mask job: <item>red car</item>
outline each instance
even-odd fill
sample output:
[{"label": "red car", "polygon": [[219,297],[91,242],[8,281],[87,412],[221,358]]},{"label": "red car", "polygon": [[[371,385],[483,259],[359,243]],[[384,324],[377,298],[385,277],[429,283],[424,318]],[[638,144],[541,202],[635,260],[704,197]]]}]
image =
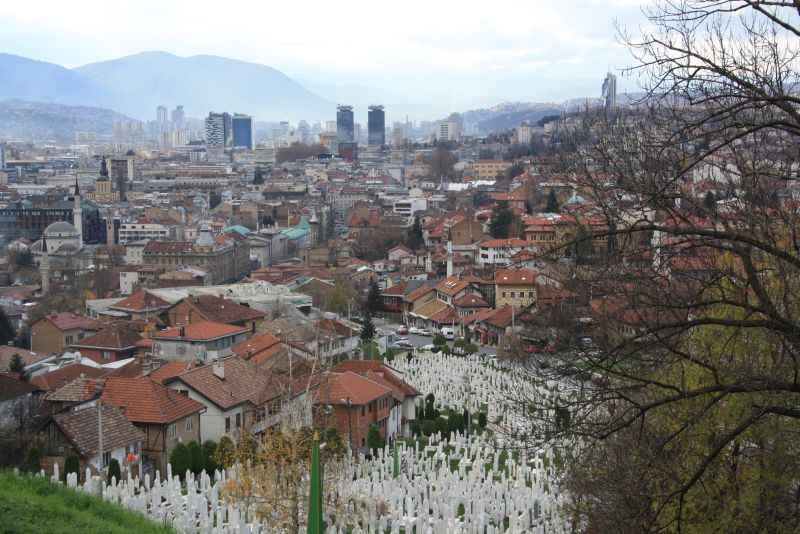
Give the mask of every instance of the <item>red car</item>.
[{"label": "red car", "polygon": [[400,335],[404,335],[408,334],[408,328],[404,326],[400,326],[402,327],[397,328],[395,332],[396,334]]}]

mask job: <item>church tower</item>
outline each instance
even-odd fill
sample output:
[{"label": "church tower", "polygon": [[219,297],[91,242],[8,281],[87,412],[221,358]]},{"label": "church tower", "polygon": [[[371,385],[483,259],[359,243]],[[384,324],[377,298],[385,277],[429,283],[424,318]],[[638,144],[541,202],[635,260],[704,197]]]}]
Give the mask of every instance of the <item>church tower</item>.
[{"label": "church tower", "polygon": [[96,181],[95,198],[97,201],[105,203],[113,201],[111,186],[111,181],[109,177],[109,173],[105,157],[103,157],[101,166],[100,175]]}]

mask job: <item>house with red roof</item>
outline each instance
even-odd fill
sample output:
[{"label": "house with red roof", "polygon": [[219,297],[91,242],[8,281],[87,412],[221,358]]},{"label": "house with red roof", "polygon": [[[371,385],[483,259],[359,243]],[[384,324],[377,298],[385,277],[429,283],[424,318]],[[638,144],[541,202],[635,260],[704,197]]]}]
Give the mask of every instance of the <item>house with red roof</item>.
[{"label": "house with red roof", "polygon": [[142,321],[147,321],[159,315],[171,307],[169,302],[153,294],[146,291],[139,291],[126,298],[108,307],[108,310],[121,313],[125,316],[133,320]]},{"label": "house with red roof", "polygon": [[234,325],[243,326],[255,333],[256,327],[266,318],[266,313],[215,295],[193,295],[182,299],[171,306],[166,312],[168,320],[170,326],[183,326],[200,321],[209,321]]},{"label": "house with red roof", "polygon": [[138,332],[132,329],[129,322],[115,321],[104,325],[101,330],[72,344],[71,348],[80,352],[83,357],[89,358],[101,365],[126,359],[133,357],[137,351],[137,343],[142,339]]},{"label": "house with red roof", "polygon": [[308,424],[310,415],[305,390],[308,380],[291,380],[287,377],[275,374],[253,366],[236,356],[230,356],[190,370],[166,380],[165,384],[177,392],[203,404],[207,408],[200,415],[200,440],[218,440],[225,436],[237,440],[246,434],[258,435],[286,420],[299,426]]},{"label": "house with red roof", "polygon": [[[395,408],[399,403],[389,385],[351,371],[328,373],[318,388],[312,393],[314,421],[315,426],[323,426],[327,417],[328,424],[333,425],[344,439],[348,441],[353,451],[368,452],[367,439],[369,427],[373,425],[379,429],[382,437],[393,436],[399,422],[391,418],[397,415]],[[328,413],[328,406],[332,407],[332,411]]]},{"label": "house with red roof", "polygon": [[185,360],[207,362],[228,356],[233,353],[232,347],[238,343],[245,340],[250,332],[249,328],[210,321],[199,321],[183,326],[170,328],[153,334],[153,356],[170,361]]},{"label": "house with red roof", "polygon": [[411,425],[416,416],[416,398],[423,394],[402,379],[402,373],[380,361],[372,360],[345,360],[333,367],[332,372],[352,372],[372,380],[391,389],[392,393],[398,404],[392,409],[396,411],[390,415],[390,419],[387,425],[387,441],[393,441],[396,435],[401,435],[407,437],[411,437]]},{"label": "house with red roof", "polygon": [[165,474],[171,452],[178,443],[186,443],[193,441],[200,443],[201,425],[200,415],[206,408],[204,404],[143,376],[135,378],[108,378],[102,388],[99,400],[120,410],[127,420],[143,432],[145,437],[141,446],[141,459],[145,473],[154,473],[156,469]]},{"label": "house with red roof", "polygon": [[47,314],[32,324],[30,329],[31,333],[31,351],[41,354],[62,354],[70,345],[81,340],[98,329],[93,319],[73,312],[53,312]]}]

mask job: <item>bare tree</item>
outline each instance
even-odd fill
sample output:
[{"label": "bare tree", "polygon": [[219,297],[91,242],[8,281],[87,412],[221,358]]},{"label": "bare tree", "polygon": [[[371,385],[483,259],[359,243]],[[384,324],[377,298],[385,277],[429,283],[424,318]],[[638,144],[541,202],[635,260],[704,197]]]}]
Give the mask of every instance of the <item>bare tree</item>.
[{"label": "bare tree", "polygon": [[[632,108],[610,112],[593,110],[565,120],[576,148],[557,165],[589,202],[571,214],[573,228],[541,256],[564,286],[581,295],[581,319],[593,344],[573,342],[556,366],[520,365],[533,387],[512,393],[517,416],[535,421],[526,447],[552,441],[571,445],[574,460],[567,463],[564,483],[571,493],[575,524],[588,531],[796,531],[800,526],[800,408],[800,301],[800,219],[794,193],[797,187],[800,117],[796,93],[800,7],[788,1],[663,1],[645,10],[651,30],[636,39],[619,29],[637,62],[627,73],[637,75],[648,93]],[[708,189],[719,199],[715,210],[703,206]],[[607,521],[615,513],[619,524]]]}]

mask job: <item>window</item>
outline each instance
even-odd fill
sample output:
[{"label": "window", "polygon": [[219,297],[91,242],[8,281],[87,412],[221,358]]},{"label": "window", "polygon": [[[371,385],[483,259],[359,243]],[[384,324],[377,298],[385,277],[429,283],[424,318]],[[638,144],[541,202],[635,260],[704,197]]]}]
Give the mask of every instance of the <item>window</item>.
[{"label": "window", "polygon": [[364,416],[365,414],[365,409],[363,405],[361,408],[361,416]]},{"label": "window", "polygon": [[193,417],[189,417],[186,421],[186,431],[189,432],[193,431],[194,423],[194,419]]},{"label": "window", "polygon": [[65,337],[65,344],[68,345],[72,344],[73,342],[73,336],[71,335]]},{"label": "window", "polygon": [[235,417],[236,425],[237,429],[241,427],[241,414],[237,413]]},{"label": "window", "polygon": [[231,424],[230,417],[226,417],[225,420],[225,434],[230,433],[231,428]]},{"label": "window", "polygon": [[368,410],[369,413],[372,413],[373,407],[373,403],[369,403]]},{"label": "window", "polygon": [[109,351],[102,351],[102,357],[104,361],[109,361],[111,358],[111,352]]},{"label": "window", "polygon": [[502,299],[503,298],[507,297],[506,296],[506,292],[505,291],[501,292]]},{"label": "window", "polygon": [[173,423],[168,426],[168,437],[171,438],[176,438],[177,436],[177,424]]},{"label": "window", "polygon": [[107,452],[103,452],[102,457],[102,466],[105,466],[109,465],[111,458],[111,453],[112,452],[108,451]]},{"label": "window", "polygon": [[510,293],[510,298],[515,298],[516,294],[517,293],[513,291],[511,292]]}]

